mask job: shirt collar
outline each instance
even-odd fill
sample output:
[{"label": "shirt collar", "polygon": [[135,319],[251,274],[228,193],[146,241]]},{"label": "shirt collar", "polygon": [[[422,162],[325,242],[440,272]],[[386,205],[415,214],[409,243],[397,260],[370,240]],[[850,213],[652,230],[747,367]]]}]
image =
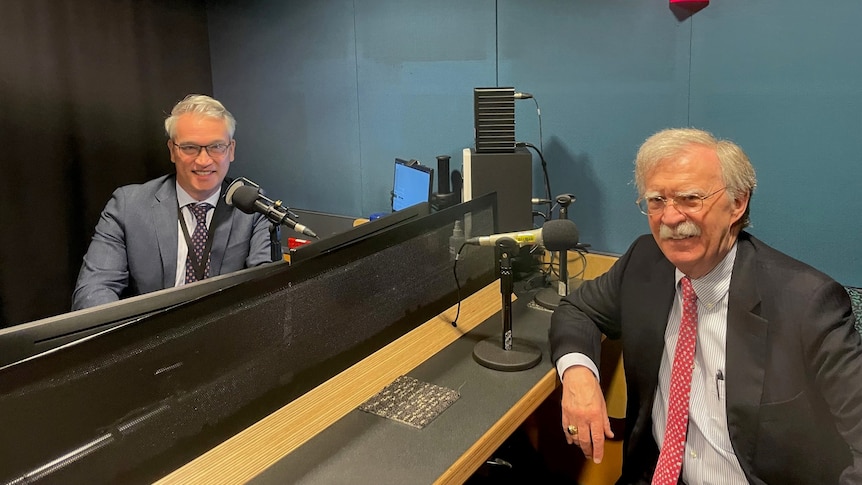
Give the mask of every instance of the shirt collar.
[{"label": "shirt collar", "polygon": [[[710,309],[726,295],[729,289],[732,271],[737,251],[737,242],[734,242],[727,255],[720,261],[718,265],[706,275],[697,279],[692,279],[692,285],[698,298],[699,303]],[[685,275],[677,268],[675,271],[675,281],[677,289],[681,280]]]},{"label": "shirt collar", "polygon": [[215,193],[203,201],[197,201],[192,197],[180,186],[178,182],[175,182],[177,195],[178,206],[181,208],[185,207],[190,204],[196,204],[202,202],[210,203],[214,208],[217,205],[221,189],[220,185]]}]

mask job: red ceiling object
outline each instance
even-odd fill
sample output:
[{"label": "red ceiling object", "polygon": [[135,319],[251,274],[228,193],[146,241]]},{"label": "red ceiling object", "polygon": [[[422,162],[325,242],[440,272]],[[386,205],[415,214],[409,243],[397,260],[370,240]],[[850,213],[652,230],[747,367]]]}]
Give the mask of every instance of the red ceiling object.
[{"label": "red ceiling object", "polygon": [[680,21],[684,20],[709,5],[709,0],[669,0],[670,4],[670,8]]}]

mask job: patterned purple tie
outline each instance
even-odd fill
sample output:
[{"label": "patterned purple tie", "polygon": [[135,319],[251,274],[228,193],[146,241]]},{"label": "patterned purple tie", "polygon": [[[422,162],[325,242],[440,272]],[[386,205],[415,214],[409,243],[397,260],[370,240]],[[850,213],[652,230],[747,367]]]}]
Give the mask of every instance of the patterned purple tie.
[{"label": "patterned purple tie", "polygon": [[201,203],[197,204],[191,204],[188,206],[196,218],[196,225],[193,233],[191,237],[192,247],[187,248],[189,251],[186,263],[185,283],[190,283],[198,280],[192,260],[192,253],[200,265],[205,264],[206,268],[202,279],[207,277],[210,271],[209,254],[205,262],[201,262],[206,244],[208,235],[206,221],[206,214],[213,205],[206,203]]},{"label": "patterned purple tie", "polygon": [[683,294],[683,311],[671,374],[668,416],[663,443],[654,475],[652,481],[652,485],[677,485],[680,474],[685,446],[688,421],[692,371],[694,366],[697,330],[697,298],[689,278],[685,277],[681,279]]}]

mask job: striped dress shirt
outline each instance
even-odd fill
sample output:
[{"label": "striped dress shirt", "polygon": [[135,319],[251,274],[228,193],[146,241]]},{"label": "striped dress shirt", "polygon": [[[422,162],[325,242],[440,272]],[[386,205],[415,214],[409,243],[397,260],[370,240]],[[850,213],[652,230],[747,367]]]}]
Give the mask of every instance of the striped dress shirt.
[{"label": "striped dress shirt", "polygon": [[[748,483],[731,445],[727,423],[725,381],[724,377],[728,294],[737,247],[735,243],[730,252],[709,274],[692,281],[698,300],[697,341],[691,387],[689,422],[682,472],[682,480],[688,484],[731,485]],[[676,269],[676,285],[677,291],[674,304],[668,317],[668,323],[665,334],[665,346],[659,371],[658,387],[653,405],[653,435],[660,448],[663,441],[668,414],[667,410],[672,363],[677,341],[682,311],[682,294],[680,280],[685,275]]]}]

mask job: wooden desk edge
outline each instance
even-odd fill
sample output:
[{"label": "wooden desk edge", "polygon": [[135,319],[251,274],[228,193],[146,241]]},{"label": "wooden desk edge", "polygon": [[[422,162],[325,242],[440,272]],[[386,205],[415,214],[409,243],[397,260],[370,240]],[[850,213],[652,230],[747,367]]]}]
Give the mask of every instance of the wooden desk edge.
[{"label": "wooden desk edge", "polygon": [[556,369],[550,369],[533,388],[529,391],[453,464],[434,483],[439,485],[464,483],[503,443],[538,407],[554,390],[558,383]]}]

